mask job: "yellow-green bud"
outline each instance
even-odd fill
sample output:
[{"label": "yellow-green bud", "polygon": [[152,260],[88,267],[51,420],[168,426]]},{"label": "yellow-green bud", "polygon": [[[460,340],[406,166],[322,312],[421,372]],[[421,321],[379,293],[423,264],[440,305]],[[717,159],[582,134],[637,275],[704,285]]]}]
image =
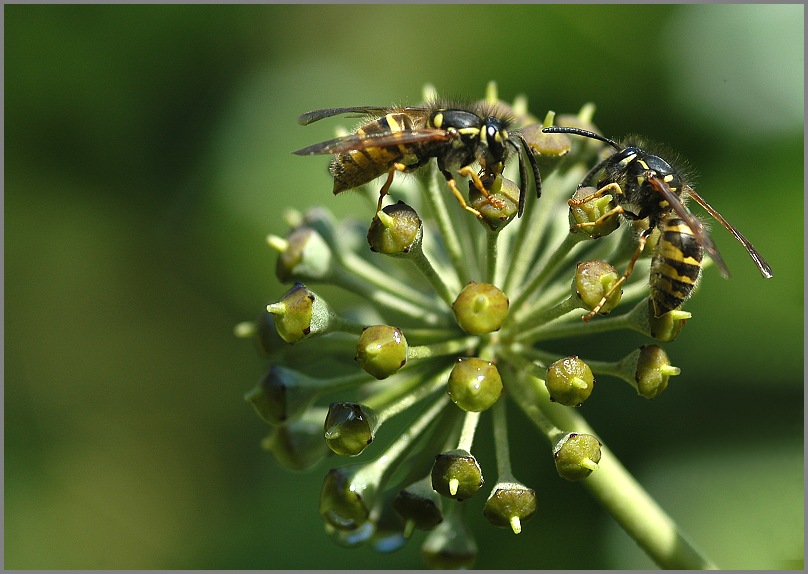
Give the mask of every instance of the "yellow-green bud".
[{"label": "yellow-green bud", "polygon": [[680,374],[680,369],[671,365],[667,355],[663,349],[656,345],[644,345],[630,354],[620,362],[620,369],[626,373],[633,373],[633,380],[628,380],[635,388],[640,396],[650,399],[657,398],[667,387],[670,377]]},{"label": "yellow-green bud", "polygon": [[591,395],[595,381],[593,374],[589,366],[576,356],[559,359],[547,369],[546,385],[552,401],[567,406],[579,406]]},{"label": "yellow-green bud", "polygon": [[365,405],[353,403],[335,402],[330,404],[323,428],[324,434],[328,447],[337,454],[345,456],[356,456],[362,453],[373,440],[378,423],[378,419],[374,411]]},{"label": "yellow-green bud", "polygon": [[465,286],[453,303],[453,310],[457,321],[461,328],[468,333],[474,335],[485,334],[499,330],[508,313],[509,301],[506,295],[498,288],[491,284],[471,281]]},{"label": "yellow-green bud", "polygon": [[574,481],[586,478],[596,469],[601,457],[601,443],[594,436],[587,434],[569,433],[558,441],[554,449],[554,457],[557,470],[560,476],[568,480]]},{"label": "yellow-green bud", "polygon": [[403,367],[407,359],[407,342],[402,332],[397,328],[385,325],[378,325],[365,328],[357,342],[355,359],[364,371],[380,380],[389,377]]},{"label": "yellow-green bud", "polygon": [[553,172],[570,152],[572,145],[571,138],[566,134],[542,133],[543,124],[535,123],[524,127],[521,131],[523,136],[535,158],[543,178],[547,176]]},{"label": "yellow-green bud", "polygon": [[367,239],[372,251],[388,255],[399,256],[409,253],[414,246],[421,241],[422,233],[422,223],[415,210],[400,200],[397,204],[387,206],[377,213],[371,224],[367,235]]},{"label": "yellow-green bud", "polygon": [[285,240],[276,239],[273,243],[280,251],[276,266],[276,275],[283,284],[293,281],[311,281],[322,280],[331,275],[332,253],[330,248],[320,234],[310,227],[303,225],[292,230]]},{"label": "yellow-green bud", "polygon": [[503,387],[500,375],[495,365],[491,362],[476,358],[458,358],[449,376],[448,389],[448,395],[457,406],[466,411],[479,412],[489,409],[499,398]]},{"label": "yellow-green bud", "polygon": [[691,313],[677,309],[665,313],[659,317],[654,317],[653,304],[651,297],[648,300],[648,316],[649,332],[652,337],[662,342],[670,342],[675,340],[685,325],[687,320],[692,317]]},{"label": "yellow-green bud", "polygon": [[482,178],[483,185],[489,193],[489,198],[482,194],[472,181],[469,182],[469,204],[480,213],[482,217],[480,221],[492,231],[498,231],[514,219],[517,214],[520,190],[514,182],[501,176]]},{"label": "yellow-green bud", "polygon": [[472,496],[483,486],[484,482],[481,469],[474,456],[465,450],[457,449],[436,455],[431,474],[431,481],[433,489],[443,496],[462,501]]},{"label": "yellow-green bud", "polygon": [[535,491],[519,483],[508,482],[497,484],[485,504],[483,511],[485,518],[494,526],[506,528],[510,527],[515,534],[520,534],[523,523],[530,519],[535,514],[537,507],[537,501]]},{"label": "yellow-green bud", "polygon": [[572,233],[584,233],[593,238],[597,238],[608,235],[617,229],[620,224],[619,214],[610,213],[616,206],[613,196],[609,194],[598,194],[596,189],[591,187],[581,187],[576,190],[573,196],[569,201],[569,219]]},{"label": "yellow-green bud", "polygon": [[[604,261],[596,260],[578,264],[572,286],[573,293],[585,308],[591,310],[595,309],[609,291],[620,276],[616,269]],[[598,311],[599,314],[607,314],[618,305],[622,297],[622,289],[616,289],[607,297],[606,301]]]},{"label": "yellow-green bud", "polygon": [[331,315],[329,307],[303,284],[298,282],[277,302],[267,306],[267,311],[272,314],[276,329],[281,338],[288,343],[292,344],[304,340],[312,335],[313,328],[322,327],[328,322],[319,317],[319,321],[314,321],[314,308],[317,303],[317,315]]}]

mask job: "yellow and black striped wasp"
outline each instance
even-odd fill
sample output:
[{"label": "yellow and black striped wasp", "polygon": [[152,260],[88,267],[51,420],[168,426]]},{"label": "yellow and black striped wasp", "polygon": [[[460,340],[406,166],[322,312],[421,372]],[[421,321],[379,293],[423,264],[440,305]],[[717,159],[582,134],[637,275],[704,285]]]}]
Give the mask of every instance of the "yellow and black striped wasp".
[{"label": "yellow and black striped wasp", "polygon": [[[520,192],[518,215],[523,213],[527,188],[525,154],[530,164],[536,187],[537,196],[541,196],[541,178],[536,160],[520,132],[508,130],[512,123],[511,119],[495,112],[494,107],[483,103],[465,105],[446,102],[434,102],[418,107],[381,107],[365,106],[323,109],[302,114],[298,119],[299,124],[306,125],[335,115],[348,114],[352,117],[366,117],[367,121],[352,134],[312,145],[293,152],[298,155],[335,154],[328,168],[334,179],[334,194],[363,185],[386,173],[387,178],[380,191],[378,210],[389,190],[396,172],[411,172],[425,165],[434,157],[450,189],[462,207],[480,217],[480,213],[468,205],[457,187],[453,172],[472,179],[473,185],[492,203],[496,202],[485,187],[481,178],[501,175],[512,149],[519,156]],[[479,174],[470,167],[476,161],[480,166]]]},{"label": "yellow and black striped wasp", "polygon": [[584,198],[569,200],[570,205],[580,205],[600,196],[612,194],[616,206],[590,225],[595,225],[606,218],[621,214],[629,220],[647,220],[649,226],[639,234],[639,243],[626,271],[597,305],[584,319],[588,320],[598,313],[607,300],[628,278],[649,237],[658,228],[660,235],[651,264],[650,285],[654,315],[658,317],[681,306],[690,296],[700,276],[704,250],[710,255],[723,277],[728,278],[730,274],[727,266],[703,224],[686,208],[685,201],[690,197],[699,204],[743,245],[764,277],[769,278],[773,276],[770,266],[750,242],[687,183],[687,176],[659,156],[644,150],[641,141],[632,138],[621,144],[591,131],[570,127],[546,127],[542,132],[575,134],[604,142],[617,151],[591,169],[584,177],[579,187],[591,186],[596,175],[601,174],[597,181],[596,192]]}]

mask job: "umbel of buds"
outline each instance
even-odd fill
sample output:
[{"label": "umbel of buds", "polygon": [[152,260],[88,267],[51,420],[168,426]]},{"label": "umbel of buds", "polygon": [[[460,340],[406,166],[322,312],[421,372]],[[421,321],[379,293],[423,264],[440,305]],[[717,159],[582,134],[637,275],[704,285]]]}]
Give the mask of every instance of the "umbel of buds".
[{"label": "umbel of buds", "polygon": [[[324,207],[285,214],[290,229],[284,237],[270,236],[266,243],[277,252],[276,276],[289,290],[267,306],[256,321],[238,324],[236,334],[255,339],[269,363],[264,375],[245,398],[271,429],[262,444],[283,466],[296,470],[320,468],[324,475],[318,506],[328,536],[342,546],[367,545],[384,553],[415,542],[414,530],[423,530],[421,552],[427,565],[438,568],[473,567],[479,550],[467,522],[482,514],[485,523],[519,534],[537,521],[553,521],[540,502],[553,494],[553,484],[513,478],[511,456],[530,458],[524,469],[553,464],[560,479],[584,485],[663,568],[702,569],[713,565],[682,541],[673,551],[665,541],[684,540],[668,517],[653,505],[582,416],[597,407],[596,390],[620,380],[627,382],[624,416],[646,404],[634,395],[659,401],[678,371],[660,345],[678,338],[690,314],[678,308],[657,318],[649,299],[650,242],[643,257],[636,257],[636,233],[620,214],[620,186],[589,187],[600,175],[592,168],[614,149],[594,139],[541,131],[552,124],[595,131],[591,103],[574,115],[532,116],[523,97],[510,104],[500,101],[492,83],[484,100],[465,110],[434,110],[434,126],[464,118],[473,127],[478,112],[481,128],[413,128],[418,138],[408,138],[409,127],[389,133],[391,117],[373,121],[340,143],[361,147],[341,152],[337,164],[359,176],[387,175],[360,186],[374,205],[365,216],[339,221]],[[638,348],[627,348],[611,361],[587,355],[584,339],[604,333],[619,344],[627,330],[650,339]],[[510,450],[507,411],[515,408],[536,428],[538,437]],[[478,161],[445,174],[434,165],[452,166],[471,140],[484,138],[487,144],[467,151]],[[396,122],[423,126],[427,120],[417,106],[396,111]],[[493,439],[493,455],[475,445]],[[543,568],[540,551],[534,564],[520,566]],[[501,157],[495,153],[497,144],[510,151]],[[438,101],[430,90],[423,101]]]}]

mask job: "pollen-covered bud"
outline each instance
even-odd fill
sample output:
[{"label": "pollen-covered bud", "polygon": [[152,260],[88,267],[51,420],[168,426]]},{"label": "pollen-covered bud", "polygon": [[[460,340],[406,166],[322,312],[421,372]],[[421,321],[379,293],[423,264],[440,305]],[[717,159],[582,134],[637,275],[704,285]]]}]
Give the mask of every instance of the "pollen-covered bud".
[{"label": "pollen-covered bud", "polygon": [[407,341],[400,329],[385,325],[376,325],[364,329],[357,343],[355,359],[364,371],[380,380],[388,377],[397,372],[407,361]]},{"label": "pollen-covered bud", "polygon": [[567,406],[579,406],[591,395],[595,381],[593,374],[589,366],[576,356],[563,358],[553,363],[547,370],[546,385],[552,401]]},{"label": "pollen-covered bud", "polygon": [[[583,307],[590,310],[595,309],[609,292],[614,283],[619,280],[620,275],[614,267],[604,261],[595,260],[578,264],[572,286],[573,293],[580,301]],[[619,304],[622,296],[622,289],[615,289],[607,298],[605,302],[598,311],[599,314],[607,314]]]},{"label": "pollen-covered bud", "polygon": [[618,229],[620,222],[619,215],[613,211],[616,206],[613,195],[606,193],[599,193],[594,187],[579,187],[569,201],[569,220],[572,233],[584,233],[593,238],[603,237]]},{"label": "pollen-covered bud", "polygon": [[279,464],[291,470],[299,471],[308,470],[328,454],[328,450],[322,439],[322,421],[325,416],[325,408],[310,408],[299,419],[273,428],[268,436],[262,440],[261,447],[272,453]]},{"label": "pollen-covered bud", "polygon": [[398,514],[415,528],[422,530],[431,530],[435,528],[443,521],[442,498],[431,486],[431,478],[427,476],[400,491],[393,500],[393,507]]},{"label": "pollen-covered bud", "polygon": [[355,530],[367,522],[375,495],[377,486],[374,480],[368,478],[361,471],[366,465],[353,465],[351,466],[331,469],[325,477],[321,492],[319,510],[326,523],[339,530]]},{"label": "pollen-covered bud", "polygon": [[473,335],[485,334],[499,330],[508,313],[509,303],[507,296],[498,288],[491,284],[471,281],[466,285],[455,300],[452,306],[456,319],[460,327],[466,332]]},{"label": "pollen-covered bud", "polygon": [[[543,178],[552,173],[569,153],[572,147],[571,138],[566,134],[542,133],[543,124],[535,123],[524,127],[521,131],[523,136],[535,158]],[[550,112],[544,121],[544,125],[551,125],[554,118],[554,113]]]},{"label": "pollen-covered bud", "polygon": [[[639,395],[649,399],[657,398],[666,388],[670,377],[680,374],[680,369],[671,365],[667,355],[663,349],[656,345],[644,345],[627,356],[619,364],[620,370],[627,374],[626,379],[637,391]],[[633,379],[629,377],[629,373],[633,374]]]},{"label": "pollen-covered bud", "polygon": [[301,283],[297,283],[277,302],[267,306],[267,311],[272,314],[277,332],[284,341],[291,344],[296,343],[317,334],[325,332],[335,315],[326,302]]},{"label": "pollen-covered bud", "polygon": [[559,440],[554,449],[553,454],[557,470],[560,476],[571,481],[581,480],[587,477],[596,469],[601,458],[601,442],[592,435],[572,432],[566,435]]},{"label": "pollen-covered bud", "polygon": [[489,409],[499,398],[503,388],[502,381],[496,366],[491,362],[476,358],[458,358],[449,376],[448,389],[448,395],[457,406],[466,411],[479,412]]},{"label": "pollen-covered bud", "polygon": [[458,507],[447,513],[446,518],[438,527],[429,532],[421,548],[423,559],[429,568],[442,570],[455,569],[469,569],[473,567],[476,560],[478,549],[475,542],[467,528],[462,515],[462,507]]},{"label": "pollen-covered bud", "polygon": [[245,395],[245,399],[252,403],[259,416],[267,422],[274,425],[281,424],[300,415],[313,400],[321,388],[314,380],[298,372],[280,365],[271,365],[267,373],[255,387]]},{"label": "pollen-covered bud", "polygon": [[486,519],[495,526],[505,528],[510,527],[516,535],[521,532],[522,523],[530,519],[535,514],[537,507],[537,501],[535,491],[519,483],[513,482],[501,482],[496,485],[484,506],[483,512]]},{"label": "pollen-covered bud", "polygon": [[415,210],[400,200],[397,204],[387,206],[377,213],[370,226],[367,236],[371,251],[393,256],[402,256],[408,254],[422,239],[422,222]]},{"label": "pollen-covered bud", "polygon": [[324,435],[327,445],[334,453],[345,456],[356,456],[362,453],[373,440],[378,424],[378,418],[374,411],[367,406],[355,403],[335,402],[330,405],[323,426]]},{"label": "pollen-covered bud", "polygon": [[431,474],[431,481],[433,489],[443,496],[461,501],[467,499],[476,493],[484,484],[481,468],[475,457],[465,450],[457,449],[436,455]]},{"label": "pollen-covered bud", "polygon": [[517,214],[520,191],[516,183],[499,175],[494,178],[488,177],[482,179],[483,185],[489,193],[488,198],[476,187],[472,181],[469,182],[469,204],[481,214],[481,222],[487,226],[491,231],[498,231],[510,222]]},{"label": "pollen-covered bud", "polygon": [[332,265],[333,259],[331,249],[320,234],[306,224],[293,229],[285,239],[279,237],[271,236],[267,239],[270,246],[280,252],[276,265],[276,277],[283,283],[288,283],[294,281],[314,281],[327,279],[332,273]]}]

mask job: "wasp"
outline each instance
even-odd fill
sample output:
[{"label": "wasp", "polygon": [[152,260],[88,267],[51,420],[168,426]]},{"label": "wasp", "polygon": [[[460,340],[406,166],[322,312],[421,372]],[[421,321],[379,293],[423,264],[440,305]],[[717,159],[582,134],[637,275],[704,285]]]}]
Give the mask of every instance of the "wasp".
[{"label": "wasp", "polygon": [[771,267],[749,241],[687,183],[687,176],[661,157],[645,150],[639,140],[631,138],[622,145],[601,135],[583,129],[570,127],[547,127],[542,132],[574,134],[601,141],[614,148],[615,152],[594,166],[584,177],[579,187],[591,186],[596,175],[602,174],[597,181],[596,192],[584,198],[568,200],[571,206],[583,204],[597,197],[612,193],[616,206],[601,216],[597,221],[578,225],[597,225],[607,218],[619,214],[630,220],[645,220],[648,225],[639,235],[637,248],[625,272],[590,313],[583,318],[588,321],[597,314],[610,296],[628,279],[651,234],[658,229],[660,234],[652,260],[649,284],[655,317],[659,317],[672,310],[679,309],[691,294],[700,276],[704,250],[708,253],[717,266],[722,276],[726,278],[730,276],[729,269],[703,224],[688,209],[685,202],[690,197],[699,204],[743,245],[764,277],[773,277]]},{"label": "wasp", "polygon": [[[353,133],[293,151],[297,155],[335,154],[328,168],[334,179],[333,194],[361,186],[386,173],[387,178],[380,191],[377,209],[381,209],[382,201],[389,190],[396,172],[411,172],[425,165],[434,157],[451,191],[463,208],[481,217],[479,212],[468,205],[457,186],[452,172],[471,178],[475,187],[493,204],[498,203],[489,193],[481,179],[500,175],[512,150],[519,156],[520,190],[518,216],[523,214],[527,189],[525,155],[532,170],[537,196],[541,196],[541,179],[536,159],[519,131],[509,131],[513,120],[495,112],[494,107],[482,103],[466,105],[433,102],[420,107],[379,107],[367,106],[321,109],[302,114],[298,119],[299,124],[305,125],[333,116],[347,114],[351,117],[365,117],[369,119]],[[481,167],[479,174],[470,167],[475,161]]]}]

